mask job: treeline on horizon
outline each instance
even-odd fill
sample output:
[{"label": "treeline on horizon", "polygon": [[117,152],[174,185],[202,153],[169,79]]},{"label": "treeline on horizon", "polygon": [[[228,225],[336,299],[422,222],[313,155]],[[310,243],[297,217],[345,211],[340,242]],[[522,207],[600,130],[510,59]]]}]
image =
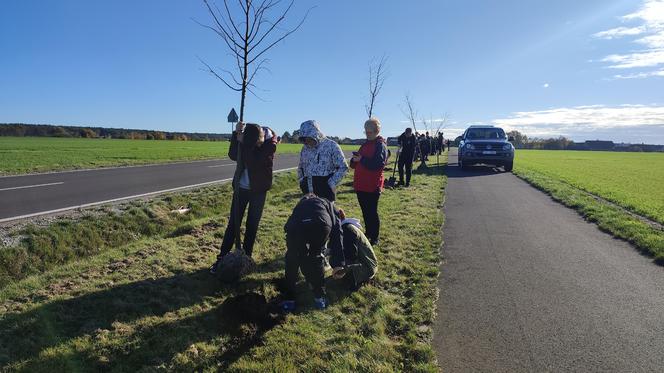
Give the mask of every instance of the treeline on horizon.
[{"label": "treeline on horizon", "polygon": [[[664,145],[615,143],[613,141],[593,140],[587,140],[584,142],[575,142],[563,136],[552,138],[544,138],[530,137],[515,130],[506,132],[507,136],[514,138],[511,142],[515,148],[520,149],[551,150],[571,150],[594,151],[609,151],[632,152],[664,152]],[[458,146],[462,136],[459,136],[453,141],[455,146]]]},{"label": "treeline on horizon", "polygon": [[[188,141],[228,141],[231,134],[196,133],[178,132],[115,128],[72,126],[63,126],[44,124],[0,123],[0,136],[11,137],[43,137],[76,138],[124,139],[143,140],[165,140]],[[298,143],[299,130],[296,130],[291,133],[286,131],[280,138],[283,143]],[[327,137],[341,144],[360,144],[365,140],[361,139],[340,138],[333,136]]]},{"label": "treeline on horizon", "polygon": [[0,125],[0,136],[23,137],[45,137],[118,139],[153,140],[200,141],[220,141],[229,140],[230,134],[195,133],[179,132],[172,132],[149,130],[114,128],[72,126],[62,126],[42,124],[4,123]]},{"label": "treeline on horizon", "polygon": [[664,152],[664,145],[640,144],[617,144],[612,141],[592,140],[588,140],[584,142],[575,142],[563,136],[545,139],[541,138],[530,138],[526,135],[515,130],[506,133],[507,135],[514,138],[513,144],[515,148],[520,149],[560,150],[616,151],[637,152]]}]

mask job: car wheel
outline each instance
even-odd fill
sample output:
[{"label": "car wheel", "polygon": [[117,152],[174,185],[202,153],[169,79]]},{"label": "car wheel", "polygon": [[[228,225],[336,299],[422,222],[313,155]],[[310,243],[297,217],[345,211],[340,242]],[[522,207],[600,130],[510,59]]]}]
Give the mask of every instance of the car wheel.
[{"label": "car wheel", "polygon": [[504,164],[504,168],[505,172],[511,172],[513,169],[513,162],[509,162]]}]

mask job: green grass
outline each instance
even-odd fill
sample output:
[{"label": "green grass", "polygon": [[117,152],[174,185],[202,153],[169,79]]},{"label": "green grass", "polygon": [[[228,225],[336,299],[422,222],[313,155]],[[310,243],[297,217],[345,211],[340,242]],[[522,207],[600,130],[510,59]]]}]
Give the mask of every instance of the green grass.
[{"label": "green grass", "polygon": [[[437,371],[434,352],[430,344],[438,271],[445,179],[441,168],[431,168],[428,173],[414,175],[412,188],[386,191],[379,202],[382,222],[381,243],[376,249],[380,268],[374,283],[352,293],[331,285],[328,289],[331,305],[326,311],[315,311],[308,305],[312,295],[304,284],[300,284],[300,302],[304,307],[278,324],[269,326],[233,320],[224,307],[224,302],[246,291],[256,292],[271,300],[279,296],[276,281],[283,276],[285,246],[283,225],[300,194],[292,174],[281,175],[269,195],[255,251],[257,270],[235,286],[220,285],[205,272],[213,260],[225,226],[230,192],[228,186],[217,186],[155,200],[144,206],[131,206],[117,219],[130,238],[117,243],[99,233],[101,250],[84,250],[85,258],[54,265],[44,271],[10,283],[0,291],[0,365],[7,371],[141,371],[164,370],[189,371],[410,371]],[[349,176],[340,188],[338,204],[346,210],[348,216],[361,217]],[[194,213],[186,218],[161,214],[183,201],[191,201]],[[131,215],[134,209],[154,212],[145,214],[153,227],[144,233]],[[77,225],[87,226],[84,220],[68,223],[67,232],[77,232]],[[52,232],[65,232],[56,225],[45,229]],[[51,238],[57,241],[61,237],[55,233]],[[108,212],[108,220],[118,214]]]},{"label": "green grass", "polygon": [[664,153],[631,153],[609,152],[559,151],[529,150],[518,150],[516,154],[515,167],[522,171],[534,171],[558,180],[563,181],[572,186],[591,193],[658,222],[664,224]]},{"label": "green grass", "polygon": [[[0,175],[6,175],[115,166],[123,166],[197,160],[227,158],[229,142],[132,140],[110,139],[52,138],[30,137],[0,137]],[[279,144],[277,150],[278,154],[298,153],[303,145],[297,144]],[[343,150],[356,150],[358,146],[344,146]]]},{"label": "green grass", "polygon": [[[664,264],[664,232],[658,224],[664,222],[664,154],[647,154],[567,151],[528,151],[518,150],[514,173],[536,187],[550,194],[552,198],[576,210],[589,221],[596,223],[600,229],[631,243],[642,252],[653,257],[657,263]],[[638,214],[654,220],[654,224],[642,218]]]}]

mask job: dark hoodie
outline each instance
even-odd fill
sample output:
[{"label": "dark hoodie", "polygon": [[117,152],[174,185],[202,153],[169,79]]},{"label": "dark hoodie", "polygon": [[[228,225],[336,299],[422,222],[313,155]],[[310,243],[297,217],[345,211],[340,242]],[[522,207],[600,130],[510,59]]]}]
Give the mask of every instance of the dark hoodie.
[{"label": "dark hoodie", "polygon": [[285,232],[292,234],[297,234],[314,226],[325,226],[330,227],[329,245],[331,257],[330,262],[331,266],[336,267],[341,267],[345,265],[343,242],[343,237],[340,220],[332,202],[327,199],[315,196],[302,198],[295,207],[291,215],[288,219],[284,227]]},{"label": "dark hoodie", "polygon": [[[272,136],[270,139],[266,139],[264,143],[260,146],[248,147],[241,146],[242,151],[243,169],[248,169],[249,178],[251,187],[251,191],[260,193],[268,191],[271,188],[273,179],[273,165],[274,155],[276,151],[276,136]],[[228,155],[233,161],[237,161],[237,149],[239,145],[237,138],[237,134],[233,131]],[[237,185],[237,180],[234,179],[233,186]]]},{"label": "dark hoodie", "polygon": [[359,152],[362,157],[360,162],[351,162],[350,167],[355,169],[354,178],[354,189],[358,192],[367,192],[371,193],[378,192],[382,192],[384,180],[383,170],[386,164],[388,156],[388,149],[384,138],[379,136],[374,140],[368,140],[360,147]]}]

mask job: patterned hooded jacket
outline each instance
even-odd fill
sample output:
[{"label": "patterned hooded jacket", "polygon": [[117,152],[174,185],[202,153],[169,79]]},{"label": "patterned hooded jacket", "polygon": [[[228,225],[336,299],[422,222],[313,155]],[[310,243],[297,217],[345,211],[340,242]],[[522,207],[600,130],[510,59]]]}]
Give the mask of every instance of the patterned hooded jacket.
[{"label": "patterned hooded jacket", "polygon": [[301,124],[299,138],[308,137],[314,139],[317,144],[311,148],[305,144],[301,150],[298,171],[298,178],[300,182],[306,177],[309,190],[313,192],[313,186],[312,177],[317,176],[325,177],[331,175],[328,181],[330,188],[336,188],[348,170],[348,166],[346,162],[345,157],[339,145],[335,142],[327,138],[320,130],[317,122],[312,119]]}]

